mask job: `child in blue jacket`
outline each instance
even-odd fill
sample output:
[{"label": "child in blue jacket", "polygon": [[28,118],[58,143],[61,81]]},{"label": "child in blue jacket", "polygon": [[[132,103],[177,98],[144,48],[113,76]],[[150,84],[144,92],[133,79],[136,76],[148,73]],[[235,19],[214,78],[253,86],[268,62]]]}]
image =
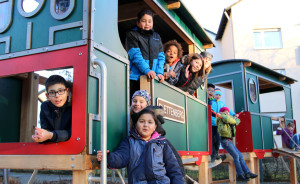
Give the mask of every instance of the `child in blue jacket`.
[{"label": "child in blue jacket", "polygon": [[[148,108],[145,108],[136,115],[133,119],[133,124],[134,128],[130,131],[130,136],[123,139],[116,151],[108,154],[107,163],[110,168],[120,168],[127,167],[128,175],[128,184],[134,184],[145,183],[152,184],[158,183],[171,184],[183,184],[184,181],[181,169],[175,156],[166,139],[155,131],[157,127],[158,121],[157,116],[154,111]],[[97,157],[98,161],[102,161],[102,152],[98,150]]]},{"label": "child in blue jacket", "polygon": [[[219,149],[220,145],[220,137],[217,131],[216,116],[220,116],[220,110],[222,107],[226,107],[225,103],[222,101],[220,101],[221,96],[221,92],[219,88],[215,88],[214,93],[214,99],[211,100],[211,109],[215,114],[216,115],[211,117],[212,127],[212,139],[213,143],[212,150],[211,159],[212,163],[215,159],[219,159],[220,157],[218,154]],[[235,116],[236,114],[232,111],[230,109],[230,115]]]},{"label": "child in blue jacket", "polygon": [[153,79],[157,76],[160,82],[164,82],[164,69],[165,57],[162,42],[159,34],[153,31],[153,13],[149,10],[143,10],[138,13],[137,27],[136,27],[128,32],[127,31],[125,43],[126,49],[128,53],[130,62],[130,96],[131,98],[134,92],[140,89],[140,75],[147,75],[149,79]]}]

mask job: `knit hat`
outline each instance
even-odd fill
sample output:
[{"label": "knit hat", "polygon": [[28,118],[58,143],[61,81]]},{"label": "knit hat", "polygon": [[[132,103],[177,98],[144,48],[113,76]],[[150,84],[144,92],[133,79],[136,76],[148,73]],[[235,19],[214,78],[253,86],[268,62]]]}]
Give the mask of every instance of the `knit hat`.
[{"label": "knit hat", "polygon": [[221,90],[219,88],[215,88],[215,90],[214,94],[216,95],[220,95],[221,97]]},{"label": "knit hat", "polygon": [[147,104],[150,104],[151,97],[149,93],[145,90],[139,90],[137,91],[133,94],[132,99],[133,100],[135,96],[140,96],[144,98],[147,102]]},{"label": "knit hat", "polygon": [[220,110],[220,112],[225,112],[226,111],[230,113],[230,111],[228,107],[222,107]]}]

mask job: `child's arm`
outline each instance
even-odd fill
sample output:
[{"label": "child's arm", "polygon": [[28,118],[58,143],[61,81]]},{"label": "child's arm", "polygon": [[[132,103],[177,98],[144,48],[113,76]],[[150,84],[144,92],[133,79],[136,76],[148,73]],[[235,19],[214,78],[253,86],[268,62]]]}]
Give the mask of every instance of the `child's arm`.
[{"label": "child's arm", "polygon": [[165,144],[163,155],[163,160],[165,164],[166,172],[167,172],[166,174],[170,179],[171,183],[178,184],[184,183],[183,174],[180,167],[178,162],[175,156],[175,155],[172,150],[168,144]]},{"label": "child's arm", "polygon": [[227,115],[222,113],[221,116],[221,120],[225,123],[233,125],[238,125],[240,123],[240,119],[232,117],[233,116]]},{"label": "child's arm", "polygon": [[[164,80],[163,73],[164,75],[164,70],[165,58],[165,54],[164,54],[162,42],[160,42],[159,47],[158,59],[158,63],[157,67],[156,72],[157,75],[160,80],[160,82],[163,82]],[[158,35],[160,40],[161,40],[160,36]]]},{"label": "child's arm", "polygon": [[126,46],[126,50],[128,51],[129,59],[133,65],[135,65],[139,70],[139,71],[145,75],[150,71],[151,71],[149,64],[147,63],[146,62],[139,47],[139,44],[138,39],[131,31],[126,34],[126,38],[125,42]]},{"label": "child's arm", "polygon": [[[188,71],[189,65],[185,67],[181,67],[183,68],[181,69],[178,81],[175,85],[175,86],[180,87],[184,86],[188,81],[189,77],[189,73]],[[186,72],[188,72],[188,75],[186,75]]]},{"label": "child's arm", "polygon": [[173,73],[175,73],[175,77],[172,77],[171,74],[168,82],[172,85],[175,85],[178,81],[179,80],[180,72],[183,67],[184,66],[180,63],[177,63],[177,65],[180,65],[176,71],[174,69]]},{"label": "child's arm", "polygon": [[107,162],[109,167],[112,168],[122,168],[126,167],[129,163],[130,159],[130,147],[129,138],[127,137],[125,138],[124,138],[118,147],[116,151],[110,153],[107,158]]}]

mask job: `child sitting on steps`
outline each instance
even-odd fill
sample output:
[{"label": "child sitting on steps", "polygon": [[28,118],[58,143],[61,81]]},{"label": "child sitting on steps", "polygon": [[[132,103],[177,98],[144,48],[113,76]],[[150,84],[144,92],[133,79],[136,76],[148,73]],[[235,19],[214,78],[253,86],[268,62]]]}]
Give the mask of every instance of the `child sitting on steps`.
[{"label": "child sitting on steps", "polygon": [[258,175],[251,173],[244,160],[242,154],[233,143],[232,140],[235,135],[236,129],[234,127],[240,123],[240,119],[236,117],[231,116],[229,108],[223,106],[220,110],[220,117],[217,117],[217,122],[218,132],[221,137],[221,144],[224,149],[233,157],[236,170],[237,174],[237,181],[249,181],[249,178],[256,178]]}]

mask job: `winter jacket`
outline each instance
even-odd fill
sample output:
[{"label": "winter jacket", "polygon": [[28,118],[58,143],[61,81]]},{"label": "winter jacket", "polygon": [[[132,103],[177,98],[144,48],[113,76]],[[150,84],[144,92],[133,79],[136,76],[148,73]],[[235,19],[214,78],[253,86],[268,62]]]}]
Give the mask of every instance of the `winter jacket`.
[{"label": "winter jacket", "polygon": [[235,135],[236,131],[235,126],[239,124],[240,123],[240,119],[237,118],[226,114],[225,113],[221,113],[221,118],[217,117],[217,127],[219,135],[223,138],[233,139],[231,138],[235,137]]},{"label": "winter jacket", "polygon": [[135,80],[135,81],[139,80],[140,76],[147,74],[151,69],[157,74],[163,75],[165,59],[165,56],[163,50],[163,46],[159,34],[151,30],[143,30],[137,27],[127,33],[125,43],[126,49],[128,53],[130,62],[130,80]]},{"label": "winter jacket", "polygon": [[293,132],[291,132],[286,128],[285,127],[283,131],[281,127],[281,129],[277,129],[276,134],[277,135],[281,135],[283,140],[283,141],[288,148],[290,148],[290,145],[291,139],[293,136]]},{"label": "winter jacket", "polygon": [[181,89],[181,90],[186,91],[190,94],[193,95],[196,90],[202,85],[205,83],[205,80],[201,78],[201,76],[196,77],[196,73],[190,73],[189,77],[187,79],[185,75],[186,66],[185,66],[181,69],[178,81],[175,85],[176,86]]},{"label": "winter jacket", "polygon": [[[211,110],[215,112],[215,113],[219,113],[221,108],[223,107],[227,107],[224,102],[220,101],[221,100],[216,101],[216,99],[212,99],[211,102]],[[211,119],[212,125],[213,126],[217,126],[216,123],[216,117],[214,116],[213,115]],[[235,116],[235,113],[234,112],[230,110],[230,114],[231,116]]]},{"label": "winter jacket", "polygon": [[165,63],[164,68],[164,72],[168,72],[172,71],[176,73],[176,74],[175,78],[172,78],[171,75],[168,79],[164,80],[167,81],[169,84],[174,85],[178,82],[180,74],[180,72],[183,67],[183,65],[180,60],[178,61],[174,64],[171,66],[167,63]]},{"label": "winter jacket", "polygon": [[41,104],[41,108],[40,117],[41,128],[45,129],[53,133],[53,136],[51,140],[47,141],[56,142],[67,141],[71,136],[72,113],[72,109],[71,104],[67,102],[61,107],[57,107],[54,105],[49,101],[46,101]]},{"label": "winter jacket", "polygon": [[184,182],[180,167],[176,158],[172,150],[168,144],[165,138],[161,136],[155,131],[149,141],[144,141],[134,129],[130,131],[130,136],[123,139],[116,151],[109,154],[107,162],[110,168],[120,168],[127,167],[128,175],[128,184],[157,184],[159,183],[164,184],[180,184],[184,183]]}]

